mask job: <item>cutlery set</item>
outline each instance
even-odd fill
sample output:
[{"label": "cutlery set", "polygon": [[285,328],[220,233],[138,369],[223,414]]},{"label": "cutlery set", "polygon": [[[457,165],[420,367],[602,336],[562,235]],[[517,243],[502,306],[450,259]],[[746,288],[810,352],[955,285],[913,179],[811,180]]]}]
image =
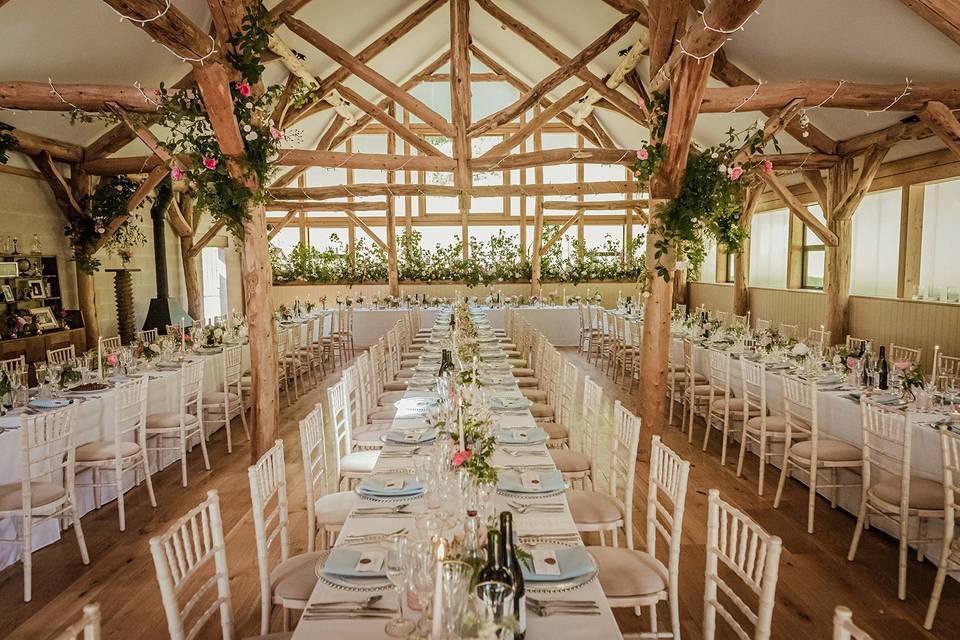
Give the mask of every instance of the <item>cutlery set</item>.
[{"label": "cutlery set", "polygon": [[571,615],[600,615],[601,611],[596,602],[591,600],[540,600],[527,596],[527,609],[533,612],[540,617],[545,617],[556,614]]},{"label": "cutlery set", "polygon": [[508,505],[512,511],[519,514],[536,513],[563,513],[565,509],[564,505],[560,503],[539,503],[525,504],[517,502],[508,502]]},{"label": "cutlery set", "polygon": [[384,596],[376,595],[361,601],[342,601],[315,603],[308,606],[303,615],[303,619],[319,621],[338,619],[362,619],[391,618],[395,613],[395,609],[389,607],[377,606],[377,604]]}]

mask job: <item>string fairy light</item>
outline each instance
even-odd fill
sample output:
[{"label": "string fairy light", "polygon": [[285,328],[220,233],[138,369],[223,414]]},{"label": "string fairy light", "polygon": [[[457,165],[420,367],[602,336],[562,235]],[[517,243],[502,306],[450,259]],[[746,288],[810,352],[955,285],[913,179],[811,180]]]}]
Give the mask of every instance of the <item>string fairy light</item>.
[{"label": "string fairy light", "polygon": [[201,57],[197,58],[185,57],[178,54],[165,44],[156,40],[151,41],[160,45],[170,53],[181,60],[183,62],[198,63],[202,65],[204,64],[206,60],[218,52],[216,45],[216,41],[212,35],[210,35],[211,48],[209,52]]},{"label": "string fairy light", "polygon": [[73,103],[65,99],[58,89],[57,90],[52,81],[52,78],[48,77],[48,84],[50,87],[50,94],[55,95],[61,102],[70,106],[74,110],[82,112],[85,111]]},{"label": "string fairy light", "polygon": [[698,12],[705,27],[708,31],[724,34],[731,34],[737,31],[745,31],[745,25],[750,19],[756,15],[759,15],[759,11],[755,10],[738,26],[732,29],[726,30],[713,27],[707,23],[705,13],[706,10]]},{"label": "string fairy light", "polygon": [[111,7],[111,8],[120,18],[121,23],[125,20],[130,22],[139,24],[141,27],[148,23],[158,20],[168,13],[172,7],[172,0],[165,0],[165,6],[163,10],[158,12],[156,15],[150,18],[143,19],[137,18],[132,18]]},{"label": "string fairy light", "polygon": [[735,113],[745,105],[756,96],[759,92],[763,84],[764,84],[762,80],[759,80],[757,85],[751,94],[743,100],[736,106],[727,113]]},{"label": "string fairy light", "polygon": [[882,109],[873,111],[867,111],[865,112],[867,116],[872,114],[885,112],[893,107],[903,98],[911,93],[912,85],[912,80],[907,76],[905,86],[901,94],[894,99],[891,103]]},{"label": "string fairy light", "polygon": [[135,81],[133,85],[137,90],[143,98],[145,102],[159,108],[159,103],[148,96],[143,89],[139,81]]},{"label": "string fairy light", "polygon": [[[818,104],[808,109],[811,110],[820,108],[835,97],[842,87],[847,81],[843,79],[840,79],[836,88],[830,95]],[[807,109],[804,109],[805,112]]]}]

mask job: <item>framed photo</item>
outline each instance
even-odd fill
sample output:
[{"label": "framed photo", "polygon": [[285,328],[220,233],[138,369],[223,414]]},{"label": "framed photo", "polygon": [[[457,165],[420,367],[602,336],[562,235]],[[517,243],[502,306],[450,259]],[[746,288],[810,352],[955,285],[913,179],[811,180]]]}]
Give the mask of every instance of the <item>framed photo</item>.
[{"label": "framed photo", "polygon": [[59,328],[59,324],[54,313],[50,307],[45,306],[34,308],[29,310],[33,316],[39,329],[44,330],[55,329]]},{"label": "framed photo", "polygon": [[31,299],[42,299],[45,297],[44,282],[40,279],[32,279],[27,281],[29,294]]},{"label": "framed photo", "polygon": [[7,284],[2,284],[4,285],[0,285],[0,295],[2,295],[4,302],[10,303],[15,302],[15,296],[13,290],[11,286]]},{"label": "framed photo", "polygon": [[20,274],[17,262],[13,261],[2,261],[0,264],[0,278],[17,278]]}]

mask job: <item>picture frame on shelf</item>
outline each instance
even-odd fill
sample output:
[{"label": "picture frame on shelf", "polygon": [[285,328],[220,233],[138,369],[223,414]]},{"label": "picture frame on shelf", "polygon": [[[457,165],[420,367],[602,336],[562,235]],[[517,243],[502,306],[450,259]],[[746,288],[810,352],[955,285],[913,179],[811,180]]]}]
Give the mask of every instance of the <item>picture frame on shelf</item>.
[{"label": "picture frame on shelf", "polygon": [[0,278],[15,278],[19,276],[19,268],[16,261],[0,261]]},{"label": "picture frame on shelf", "polygon": [[0,295],[2,295],[3,301],[7,303],[11,303],[15,302],[15,296],[14,292],[12,288],[9,284],[0,285]]},{"label": "picture frame on shelf", "polygon": [[60,326],[52,309],[48,306],[36,307],[38,308],[29,309],[29,311],[34,318],[37,326],[41,330],[45,330],[56,329]]},{"label": "picture frame on shelf", "polygon": [[27,282],[29,294],[31,299],[41,299],[45,298],[45,289],[42,279],[32,279]]}]

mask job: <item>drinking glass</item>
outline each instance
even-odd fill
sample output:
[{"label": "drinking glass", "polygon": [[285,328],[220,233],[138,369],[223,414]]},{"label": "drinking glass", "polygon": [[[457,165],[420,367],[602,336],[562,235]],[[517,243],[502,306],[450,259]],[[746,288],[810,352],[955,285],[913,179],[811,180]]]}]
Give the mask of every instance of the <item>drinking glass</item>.
[{"label": "drinking glass", "polygon": [[441,565],[442,625],[445,639],[454,640],[460,637],[460,629],[469,595],[469,588],[473,569],[470,564],[459,560],[444,560]]},{"label": "drinking glass", "polygon": [[415,626],[413,622],[405,618],[403,605],[408,585],[408,568],[410,556],[407,537],[400,535],[392,535],[385,539],[387,552],[385,565],[387,577],[395,589],[398,599],[398,610],[397,617],[389,621],[385,627],[385,631],[389,637],[405,637],[411,633]]},{"label": "drinking glass", "polygon": [[432,541],[407,542],[411,553],[410,560],[410,585],[418,607],[422,612],[419,623],[421,632],[428,634],[430,627],[430,612],[434,591],[434,582],[436,575],[436,554],[434,545]]},{"label": "drinking glass", "polygon": [[498,627],[507,627],[500,632],[499,639],[504,640],[509,640],[513,638],[512,631],[508,631],[510,622],[514,614],[514,595],[513,588],[503,582],[489,581],[476,584],[475,593],[479,600],[481,617],[488,623],[492,623]]},{"label": "drinking glass", "polygon": [[59,385],[62,373],[62,366],[58,364],[51,364],[47,367],[46,374],[46,381],[50,384],[52,394],[55,398],[59,393]]}]

